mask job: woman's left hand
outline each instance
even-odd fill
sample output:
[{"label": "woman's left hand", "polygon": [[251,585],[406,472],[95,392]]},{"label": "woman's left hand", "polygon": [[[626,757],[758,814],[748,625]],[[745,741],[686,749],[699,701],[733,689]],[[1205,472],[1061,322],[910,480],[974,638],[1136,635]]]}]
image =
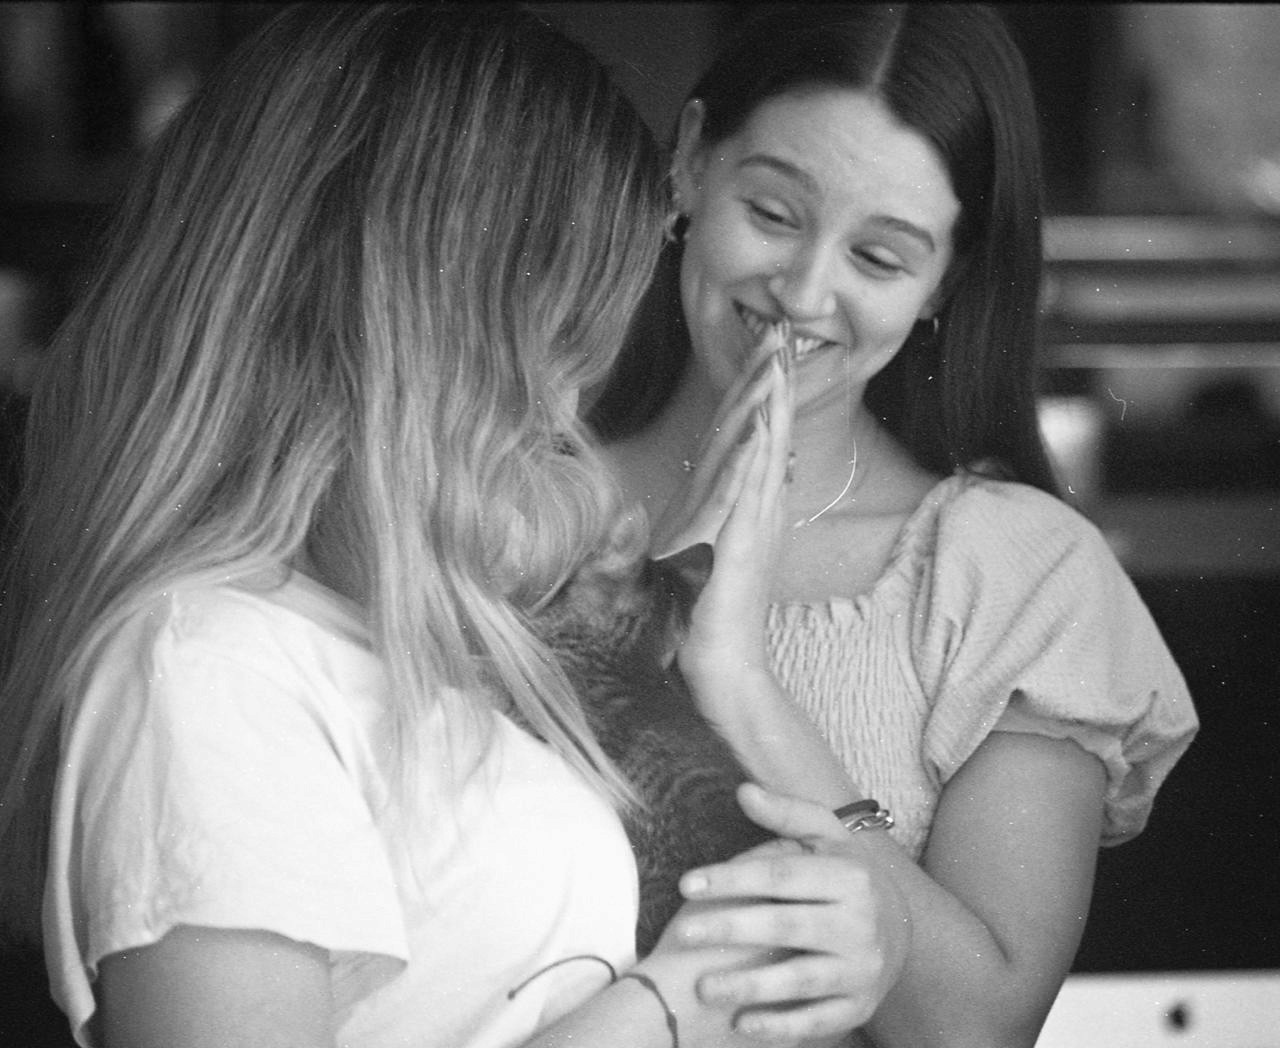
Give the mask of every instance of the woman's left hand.
[{"label": "woman's left hand", "polygon": [[750,818],[782,837],[724,863],[688,872],[680,884],[686,898],[713,905],[684,908],[676,919],[675,936],[690,946],[753,946],[785,951],[779,959],[748,968],[707,972],[698,983],[699,996],[708,1004],[737,1007],[736,1029],[763,1037],[821,1037],[845,1032],[866,1023],[901,973],[910,946],[911,923],[905,899],[894,879],[891,866],[858,843],[827,808],[745,784],[739,791],[739,799]]}]

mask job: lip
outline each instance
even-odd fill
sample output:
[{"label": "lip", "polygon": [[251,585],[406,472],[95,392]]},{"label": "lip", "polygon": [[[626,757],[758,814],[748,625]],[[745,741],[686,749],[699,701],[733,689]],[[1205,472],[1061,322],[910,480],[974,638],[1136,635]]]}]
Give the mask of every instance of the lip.
[{"label": "lip", "polygon": [[[835,347],[839,344],[804,329],[793,328],[789,341],[794,361],[799,362],[817,351]],[[763,336],[770,326],[778,323],[781,318],[771,317],[740,302],[735,302],[734,307],[741,322],[751,336],[758,339]]]}]

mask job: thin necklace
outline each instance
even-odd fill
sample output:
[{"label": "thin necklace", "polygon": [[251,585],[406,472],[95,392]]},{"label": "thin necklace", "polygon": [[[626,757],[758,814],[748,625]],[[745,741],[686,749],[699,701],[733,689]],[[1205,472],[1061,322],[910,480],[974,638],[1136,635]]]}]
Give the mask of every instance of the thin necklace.
[{"label": "thin necklace", "polygon": [[[852,455],[849,461],[850,472],[840,492],[826,505],[811,516],[797,520],[791,526],[793,531],[809,526],[844,500],[853,486],[856,475],[858,459],[858,447],[856,436],[851,433]],[[685,456],[680,463],[680,469],[687,474],[693,473],[697,467],[697,461]],[[846,355],[845,359],[846,381],[848,386],[852,386],[851,359]],[[790,481],[796,453],[791,451],[787,471],[787,479]]]},{"label": "thin necklace", "polygon": [[824,514],[839,504],[849,492],[853,484],[857,468],[858,448],[856,437],[852,437],[852,457],[850,461],[850,472],[843,488],[838,495],[825,506],[812,516],[795,521],[791,526],[793,530],[805,527],[813,523]]},{"label": "thin necklace", "polygon": [[[842,502],[850,492],[855,480],[858,460],[858,445],[850,418],[850,437],[852,445],[852,454],[849,462],[850,470],[848,477],[841,491],[825,506],[812,516],[795,521],[792,525],[793,531],[808,526]],[[851,401],[852,379],[852,364],[850,356],[846,353],[845,358],[846,390],[846,400]]]}]

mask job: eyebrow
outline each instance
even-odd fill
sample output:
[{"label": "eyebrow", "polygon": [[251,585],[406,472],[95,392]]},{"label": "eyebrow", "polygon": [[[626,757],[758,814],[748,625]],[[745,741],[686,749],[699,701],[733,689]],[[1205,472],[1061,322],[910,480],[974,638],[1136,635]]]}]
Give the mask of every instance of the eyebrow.
[{"label": "eyebrow", "polygon": [[[808,172],[789,162],[768,154],[750,154],[739,163],[738,168],[761,167],[774,172],[801,184],[804,189],[816,195],[819,191],[818,184]],[[921,242],[930,253],[936,253],[937,247],[934,239],[928,231],[919,225],[898,217],[887,215],[876,215],[871,218],[876,223],[907,235]]]}]

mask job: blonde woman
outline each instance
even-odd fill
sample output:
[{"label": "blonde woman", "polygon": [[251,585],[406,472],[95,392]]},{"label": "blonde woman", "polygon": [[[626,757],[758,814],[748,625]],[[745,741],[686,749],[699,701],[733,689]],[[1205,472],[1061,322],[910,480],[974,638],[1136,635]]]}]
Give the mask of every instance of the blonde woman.
[{"label": "blonde woman", "polygon": [[[612,492],[575,422],[576,389],[604,375],[660,244],[662,165],[642,124],[588,56],[528,14],[437,5],[289,9],[235,54],[168,127],[123,204],[95,275],[61,332],[33,402],[21,531],[11,548],[3,607],[4,678],[0,722],[0,877],[8,934],[42,938],[53,992],[79,1045],[184,1048],[231,1044],[321,1046],[734,1045],[733,1010],[699,1003],[694,979],[725,956],[663,944],[634,968],[635,867],[615,810],[629,792],[598,748],[564,679],[521,623],[601,536]],[[541,738],[515,728],[510,708]]]}]

